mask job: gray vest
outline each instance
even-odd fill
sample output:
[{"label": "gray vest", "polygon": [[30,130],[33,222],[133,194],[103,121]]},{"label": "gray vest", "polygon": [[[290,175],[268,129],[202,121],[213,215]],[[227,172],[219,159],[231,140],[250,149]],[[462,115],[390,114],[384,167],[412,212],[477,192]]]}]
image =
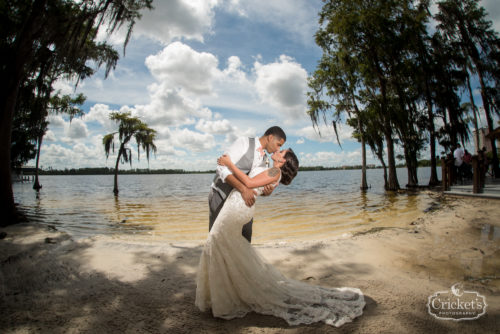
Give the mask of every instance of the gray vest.
[{"label": "gray vest", "polygon": [[[249,138],[249,147],[246,153],[241,157],[239,161],[234,164],[242,171],[247,174],[249,173],[252,167],[254,158],[255,150],[255,138]],[[233,188],[232,186],[227,183],[223,182],[217,174],[213,181],[216,189],[221,196],[224,200],[229,194]]]}]

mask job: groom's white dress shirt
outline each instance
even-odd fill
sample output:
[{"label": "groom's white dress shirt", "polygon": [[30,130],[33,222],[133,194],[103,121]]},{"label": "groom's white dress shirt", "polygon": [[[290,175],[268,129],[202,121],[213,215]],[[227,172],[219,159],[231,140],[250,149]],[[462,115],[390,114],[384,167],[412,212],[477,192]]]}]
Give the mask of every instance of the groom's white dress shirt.
[{"label": "groom's white dress shirt", "polygon": [[[240,137],[223,153],[230,157],[232,162],[236,164],[243,156],[248,150],[249,146],[249,137]],[[251,170],[259,166],[262,162],[264,157],[260,153],[261,144],[259,138],[255,136],[255,150],[254,157]],[[225,180],[228,175],[232,175],[232,172],[225,166],[217,165],[216,172],[217,176],[219,176],[223,183]],[[212,186],[214,189],[214,185],[212,182]]]}]

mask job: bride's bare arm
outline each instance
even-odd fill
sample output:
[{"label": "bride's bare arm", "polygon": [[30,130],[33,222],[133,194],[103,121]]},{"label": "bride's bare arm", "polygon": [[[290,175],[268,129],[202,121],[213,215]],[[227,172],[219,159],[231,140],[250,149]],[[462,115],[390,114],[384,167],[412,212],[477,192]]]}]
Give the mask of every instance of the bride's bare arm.
[{"label": "bride's bare arm", "polygon": [[280,174],[279,168],[273,167],[251,178],[239,169],[231,160],[229,156],[223,154],[218,160],[218,164],[228,167],[235,177],[243,183],[246,187],[251,188],[255,188],[275,183],[278,181]]}]

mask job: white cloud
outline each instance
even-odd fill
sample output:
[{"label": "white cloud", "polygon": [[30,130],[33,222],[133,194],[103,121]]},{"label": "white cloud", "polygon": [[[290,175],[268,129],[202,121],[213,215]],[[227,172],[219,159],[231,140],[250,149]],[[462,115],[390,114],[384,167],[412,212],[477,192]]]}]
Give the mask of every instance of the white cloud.
[{"label": "white cloud", "polygon": [[233,143],[235,142],[238,137],[255,137],[258,135],[262,135],[254,127],[250,126],[247,124],[241,128],[238,127],[233,124],[232,127],[232,131],[226,134],[225,136],[224,143],[220,143],[219,146],[219,150],[223,150]]},{"label": "white cloud", "polygon": [[227,61],[227,66],[224,70],[214,69],[215,74],[213,78],[213,93],[209,95],[200,96],[201,101],[206,105],[212,107],[218,107],[241,112],[267,114],[259,100],[255,87],[253,73],[247,74],[244,66],[239,58],[235,56],[230,56]]},{"label": "white cloud", "polygon": [[[137,39],[147,37],[163,44],[167,44],[174,40],[183,38],[203,42],[205,34],[211,33],[214,22],[214,9],[218,2],[217,0],[157,0],[153,2],[154,10],[142,10],[142,18],[136,22],[133,31],[132,38]],[[111,43],[117,45],[122,44],[125,40],[127,26],[123,26],[111,36],[107,36],[106,28],[101,28],[98,36],[99,40],[106,40]]]},{"label": "white cloud", "polygon": [[209,109],[201,106],[199,101],[190,98],[177,89],[168,88],[168,84],[162,83],[160,84],[155,84],[150,87],[151,99],[149,103],[145,105],[136,105],[133,109],[134,114],[138,116],[152,127],[160,125],[166,126],[191,124],[195,122],[194,117],[211,118],[212,114]]},{"label": "white cloud", "polygon": [[287,32],[294,38],[298,38],[305,44],[311,44],[315,42],[312,37],[319,27],[317,14],[321,4],[321,0],[296,0],[292,1],[286,0],[228,0],[225,9],[247,18],[252,21],[269,24]]},{"label": "white cloud", "polygon": [[[500,33],[500,6],[498,6],[498,0],[481,0],[478,6],[482,6],[485,10],[487,14],[486,19],[491,21],[493,29],[498,33]],[[430,11],[432,15],[437,14],[439,10],[438,5],[435,1],[431,2]],[[434,19],[431,18],[429,24],[431,28],[431,32],[435,31],[437,23]]]},{"label": "white cloud", "polygon": [[49,115],[48,118],[49,123],[51,127],[64,127],[66,122],[64,120],[61,115]]},{"label": "white cloud", "polygon": [[96,104],[91,107],[89,111],[82,119],[86,122],[96,122],[100,124],[107,132],[116,131],[116,122],[110,120],[110,114],[115,110],[111,110],[108,105],[102,104]]},{"label": "white cloud", "polygon": [[178,157],[187,155],[185,151],[181,150],[177,150],[173,145],[172,140],[168,139],[159,139],[155,140],[155,143],[157,147],[157,157],[161,158],[167,156],[178,156]]},{"label": "white cloud", "polygon": [[94,147],[88,147],[82,143],[78,143],[70,148],[57,144],[52,143],[43,147],[43,151],[41,158],[42,163],[47,166],[54,166],[59,169],[81,167],[98,167],[105,165],[105,158],[104,153],[99,152],[98,148]]},{"label": "white cloud", "polygon": [[81,158],[85,160],[91,160],[96,158],[96,149],[94,148],[90,148],[84,144],[82,143],[78,143],[74,145],[72,150],[74,154]]},{"label": "white cloud", "polygon": [[[241,61],[237,56],[228,57],[226,69],[218,69],[218,60],[213,54],[205,52],[197,52],[190,47],[180,42],[174,42],[155,55],[147,57],[146,64],[151,73],[158,82],[149,87],[153,101],[148,105],[165,105],[182,112],[183,115],[189,115],[206,118],[212,117],[211,113],[204,111],[205,115],[199,115],[185,110],[194,110],[198,112],[202,110],[201,105],[267,115],[272,114],[283,122],[291,123],[305,117],[307,80],[307,73],[302,66],[286,55],[282,55],[277,62],[266,64],[256,61],[251,75],[247,74]],[[174,112],[169,117],[176,120],[182,120],[178,112]],[[158,103],[166,99],[175,99],[164,103]],[[181,108],[173,108],[177,105],[185,105]],[[190,105],[189,109],[184,107]]]},{"label": "white cloud", "polygon": [[[213,137],[202,137],[203,141],[200,147],[194,147],[193,143],[197,143],[200,136],[215,135],[226,135],[225,141],[231,140],[240,135],[255,135],[255,128],[244,122],[238,126],[214,113],[208,107],[215,101],[215,106],[233,110],[237,112],[243,111],[259,116],[257,124],[260,131],[267,126],[284,123],[299,118],[304,113],[306,81],[307,75],[305,70],[291,58],[283,55],[277,62],[266,65],[256,61],[254,70],[248,75],[244,70],[244,66],[238,57],[232,56],[227,59],[227,67],[219,70],[217,58],[211,53],[199,52],[180,42],[174,42],[156,54],[148,57],[145,62],[156,82],[149,86],[149,103],[120,107],[120,112],[129,111],[156,130],[158,139],[169,139],[173,133],[167,127],[176,127],[178,132],[182,126],[193,125],[199,133],[191,132],[185,137],[189,139],[186,143],[177,141],[174,146],[180,143],[182,148],[199,152],[215,146]],[[116,130],[116,123],[109,121],[110,107],[103,104],[95,104],[84,118],[86,122],[97,122],[106,128],[108,132]],[[258,102],[259,95],[264,104]]]},{"label": "white cloud", "polygon": [[488,15],[487,18],[488,19],[492,21],[494,30],[498,33],[500,33],[500,7],[498,4],[498,0],[482,0],[480,4],[484,7]]},{"label": "white cloud", "polygon": [[74,85],[72,85],[69,81],[62,79],[58,79],[60,80],[55,81],[53,85],[54,90],[56,91],[60,91],[61,94],[65,95],[69,95],[73,93],[74,91]]},{"label": "white cloud", "polygon": [[178,129],[172,130],[172,142],[176,148],[177,147],[182,148],[194,152],[201,152],[208,151],[215,147],[216,144],[213,136],[209,134],[196,132],[190,130],[186,128]]},{"label": "white cloud", "polygon": [[290,118],[294,120],[305,117],[306,96],[307,82],[307,72],[303,69],[301,65],[288,56],[282,55],[278,62],[272,63],[266,65],[256,62],[255,67],[256,76],[255,87],[262,101],[269,104],[285,114],[282,118],[286,121]]},{"label": "white cloud", "polygon": [[44,134],[43,141],[46,142],[55,142],[57,140],[55,135],[53,131],[49,130]]},{"label": "white cloud", "polygon": [[163,49],[160,53],[147,57],[145,62],[151,73],[156,79],[170,88],[177,88],[195,94],[208,94],[212,93],[212,82],[214,77],[217,73],[218,60],[213,54],[202,52],[197,52],[187,45],[180,42],[174,42]]},{"label": "white cloud", "polygon": [[[325,151],[313,153],[300,153],[299,156],[300,166],[318,166],[333,167],[337,167],[345,165],[361,165],[361,153],[359,149],[352,151],[342,151],[338,153],[329,151]],[[373,163],[369,158],[370,162],[368,163]]]},{"label": "white cloud", "polygon": [[133,67],[133,69],[127,68],[125,64],[126,59],[118,63],[117,68],[103,81],[104,75],[102,69],[95,75],[79,84],[78,89],[88,97],[87,101],[96,101],[100,103],[119,104],[137,104],[147,102],[147,86],[154,81],[150,74],[137,67]]},{"label": "white cloud", "polygon": [[202,132],[213,134],[227,134],[234,131],[235,129],[227,119],[212,121],[200,119],[197,123],[196,125],[196,129]]},{"label": "white cloud", "polygon": [[[334,130],[332,126],[328,126],[324,124],[319,124],[319,134],[317,129],[313,128],[313,126],[308,126],[300,129],[296,131],[295,135],[301,136],[313,141],[322,142],[331,142],[337,144],[337,139]],[[338,134],[341,144],[345,141],[356,141],[352,137],[353,130],[349,125],[342,124],[337,127]]]},{"label": "white cloud", "polygon": [[86,125],[82,120],[78,119],[73,119],[71,123],[67,126],[66,131],[65,131],[67,136],[72,139],[78,139],[85,138],[88,136],[89,132]]},{"label": "white cloud", "polygon": [[231,78],[231,81],[235,81],[243,83],[247,83],[247,79],[245,74],[243,70],[243,65],[239,57],[235,56],[231,56],[230,58],[229,56],[227,63],[227,67],[223,72],[226,77]]},{"label": "white cloud", "polygon": [[[283,123],[281,115],[285,112],[285,119],[295,116],[303,106],[304,101],[297,99],[298,91],[305,89],[305,71],[289,57],[282,55],[277,62],[266,65],[256,61],[254,70],[248,75],[240,59],[234,56],[228,58],[226,68],[219,70],[217,58],[213,54],[198,52],[179,42],[174,42],[158,53],[147,58],[146,64],[156,81],[148,86],[149,102],[132,106],[124,105],[117,110],[113,109],[108,105],[100,103],[93,105],[82,120],[74,120],[71,126],[61,118],[54,118],[54,124],[65,127],[64,136],[58,135],[61,142],[71,145],[76,143],[75,139],[81,139],[89,136],[88,126],[97,135],[83,142],[77,141],[81,146],[72,146],[81,155],[79,162],[85,166],[94,165],[95,161],[86,160],[91,154],[105,157],[102,145],[102,133],[116,131],[117,127],[116,122],[110,120],[109,116],[112,111],[129,112],[142,120],[157,131],[156,143],[158,150],[155,161],[151,163],[151,167],[164,168],[164,163],[171,163],[170,157],[183,157],[182,161],[189,161],[190,156],[216,149],[220,149],[235,140],[237,136],[251,136],[260,135],[269,126]],[[234,107],[234,113],[246,108],[249,117],[230,121],[218,113],[214,113],[205,105],[215,99],[222,100],[224,104],[231,103]],[[216,143],[214,135],[224,135],[224,143]],[[188,125],[194,125],[195,131],[185,128]],[[95,124],[99,124],[103,128],[96,130]],[[70,156],[68,161],[75,161],[76,157]],[[259,95],[264,105],[258,102]],[[59,152],[65,152],[62,148],[58,148]]]},{"label": "white cloud", "polygon": [[203,35],[211,32],[214,16],[213,8],[217,5],[217,1],[201,0],[171,0],[169,1],[159,0],[154,2],[154,10],[150,11],[145,11],[142,18],[137,24],[135,31],[136,35],[143,35],[157,40],[165,44],[169,43],[172,39],[182,37],[199,41],[203,41]]},{"label": "white cloud", "polygon": [[296,142],[296,144],[304,144],[305,143],[305,139],[301,137],[302,138],[299,138]]},{"label": "white cloud", "polygon": [[40,156],[45,160],[48,160],[48,158],[53,161],[57,159],[64,161],[64,159],[72,154],[72,150],[69,149],[57,144],[51,144],[44,147],[43,155]]}]

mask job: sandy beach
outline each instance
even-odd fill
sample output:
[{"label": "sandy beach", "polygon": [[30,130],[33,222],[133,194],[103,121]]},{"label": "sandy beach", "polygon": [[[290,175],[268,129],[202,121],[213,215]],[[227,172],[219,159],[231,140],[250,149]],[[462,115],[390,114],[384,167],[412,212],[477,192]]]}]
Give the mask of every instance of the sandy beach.
[{"label": "sandy beach", "polygon": [[[459,333],[498,333],[500,323],[500,201],[468,198],[437,198],[437,204],[405,227],[381,227],[355,234],[346,234],[328,240],[316,241],[268,243],[255,245],[265,258],[289,277],[328,287],[350,286],[359,288],[364,292],[367,303],[362,317],[339,328],[319,323],[311,325],[290,327],[284,320],[252,313],[243,318],[229,321],[213,318],[210,313],[201,313],[194,305],[196,271],[202,244],[149,242],[119,239],[107,236],[75,240],[51,226],[32,223],[25,223],[1,229],[0,252],[1,269],[0,274],[0,332],[5,333]],[[487,313],[476,320],[453,321],[436,319],[427,312],[428,297],[438,291],[449,290],[452,285],[461,282],[467,290],[486,296]]]}]

